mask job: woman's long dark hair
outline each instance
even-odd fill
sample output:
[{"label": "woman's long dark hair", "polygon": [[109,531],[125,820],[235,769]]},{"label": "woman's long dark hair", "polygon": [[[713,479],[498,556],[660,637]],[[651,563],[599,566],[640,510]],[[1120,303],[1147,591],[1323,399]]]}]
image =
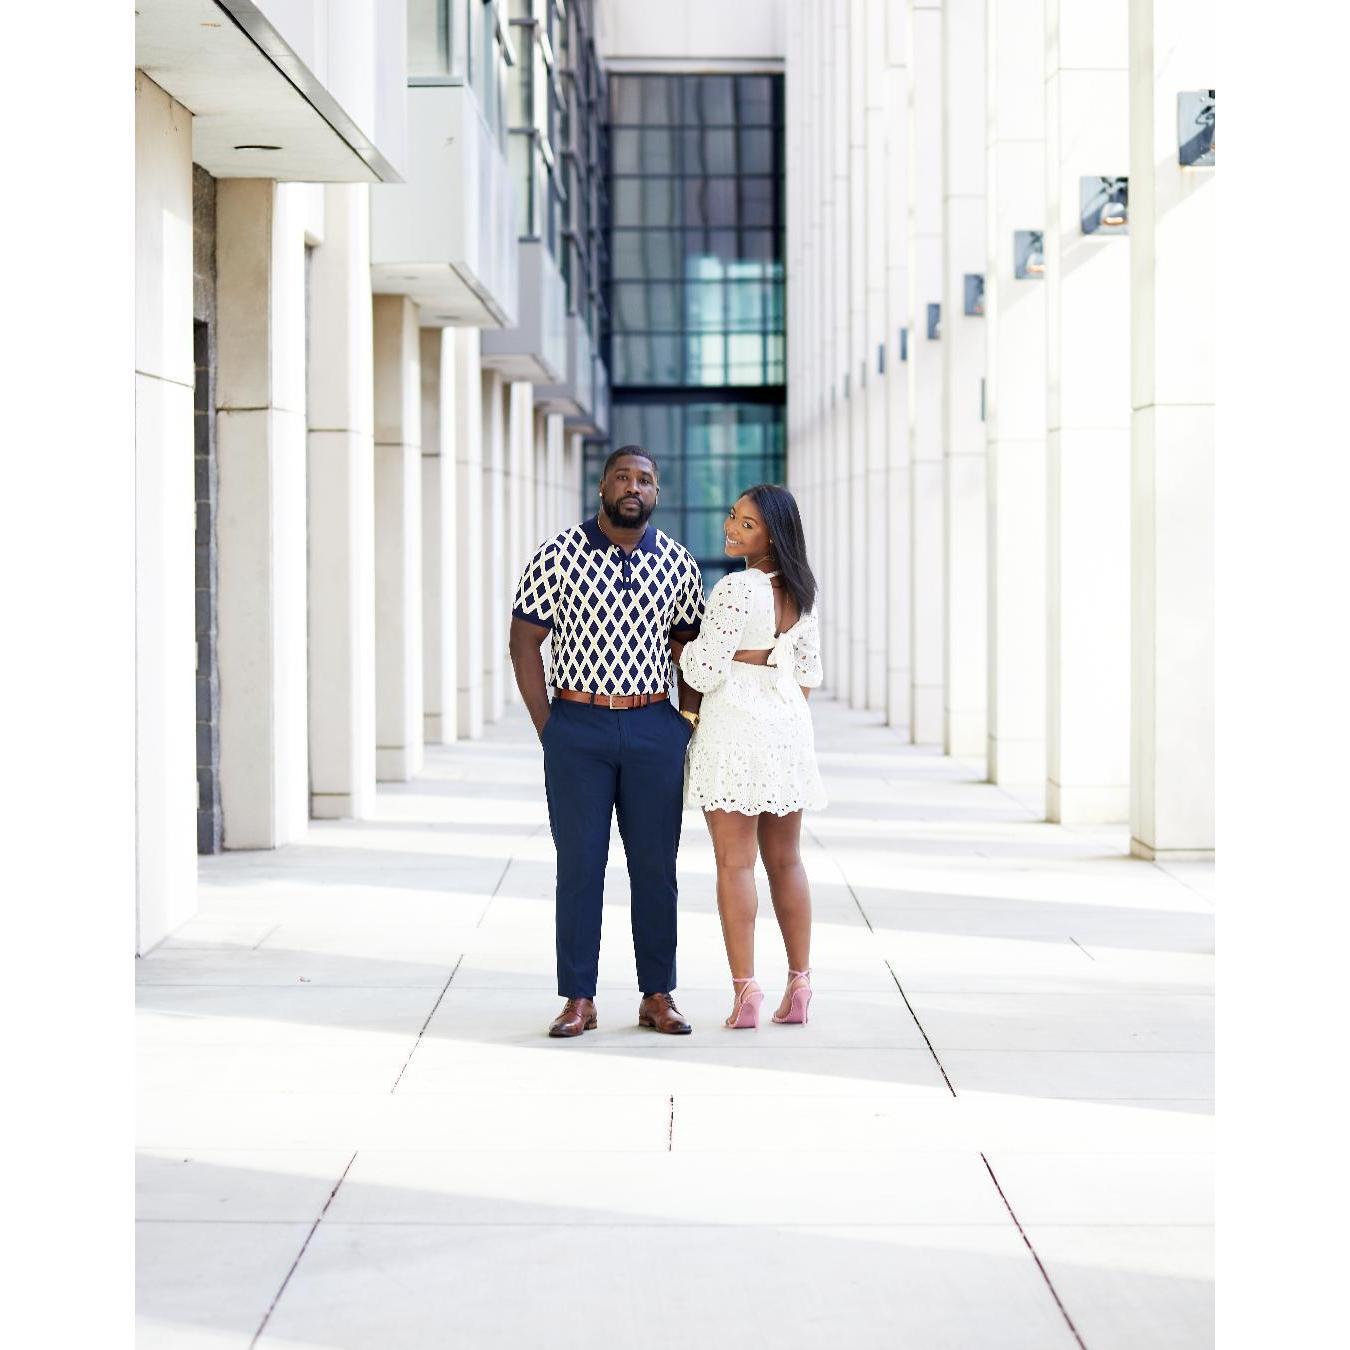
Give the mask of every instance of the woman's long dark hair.
[{"label": "woman's long dark hair", "polygon": [[774,557],[785,588],[794,600],[800,613],[805,615],[813,606],[817,591],[817,583],[808,561],[803,527],[798,506],[793,494],[785,487],[765,483],[750,487],[742,494],[754,503],[766,527]]}]

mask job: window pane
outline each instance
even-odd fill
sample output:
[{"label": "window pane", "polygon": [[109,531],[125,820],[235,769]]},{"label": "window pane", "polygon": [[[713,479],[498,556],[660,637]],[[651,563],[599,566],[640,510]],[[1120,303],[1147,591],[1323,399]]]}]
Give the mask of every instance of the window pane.
[{"label": "window pane", "polygon": [[735,174],[738,170],[736,159],[736,133],[731,130],[688,130],[683,133],[683,172],[687,174]]},{"label": "window pane", "polygon": [[612,274],[616,280],[643,279],[677,279],[682,273],[682,249],[680,233],[671,231],[616,229],[613,233]]},{"label": "window pane", "polygon": [[724,330],[727,319],[725,289],[721,280],[712,282],[686,282],[685,291],[688,327],[692,330]]},{"label": "window pane", "polygon": [[775,168],[773,151],[774,141],[774,133],[768,129],[760,130],[741,130],[737,133],[739,153],[738,172],[772,174]]},{"label": "window pane", "polygon": [[736,95],[737,107],[737,119],[741,124],[764,125],[772,123],[775,119],[774,86],[777,82],[774,77],[765,75],[745,75],[737,77]]},{"label": "window pane", "polygon": [[733,226],[736,222],[736,180],[731,178],[685,180],[684,185],[684,224],[711,228]]},{"label": "window pane", "polygon": [[726,384],[725,354],[725,338],[720,334],[691,335],[687,338],[688,354],[686,377],[689,384],[699,386]]},{"label": "window pane", "polygon": [[696,76],[683,79],[683,119],[686,124],[734,126],[736,120],[734,101],[734,76]]},{"label": "window pane", "polygon": [[743,178],[739,180],[741,223],[747,226],[772,226],[774,222],[774,210],[777,193],[775,180],[767,177],[755,178]]},{"label": "window pane", "polygon": [[615,128],[611,134],[613,172],[622,174],[672,173],[677,171],[677,131],[663,128]]}]

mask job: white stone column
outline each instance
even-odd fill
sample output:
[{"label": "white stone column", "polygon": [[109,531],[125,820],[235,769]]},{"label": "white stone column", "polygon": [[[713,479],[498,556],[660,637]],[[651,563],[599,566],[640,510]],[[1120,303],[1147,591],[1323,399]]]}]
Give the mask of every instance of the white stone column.
[{"label": "white stone column", "polygon": [[227,848],[271,848],[303,838],[308,818],[307,602],[305,341],[305,217],[317,188],[261,180],[221,179],[217,192],[219,571],[220,778],[224,843]]},{"label": "white stone column", "polygon": [[480,337],[478,329],[453,329],[455,379],[454,436],[456,475],[457,650],[456,655],[458,702],[457,730],[460,737],[481,738],[484,724],[483,595],[483,483]]},{"label": "white stone column", "polygon": [[506,657],[505,653],[510,604],[519,573],[512,571],[507,515],[506,474],[507,462],[506,387],[499,372],[488,369],[482,371],[483,553],[483,651],[484,709],[486,721],[495,722],[502,716],[505,705]]},{"label": "white stone column", "polygon": [[1045,459],[1046,359],[1044,274],[1015,279],[1015,232],[1045,230],[1044,64],[1043,33],[1038,11],[1030,23],[1025,0],[988,0],[988,78],[986,332],[986,439],[988,458],[988,771],[990,782],[1042,786],[1045,780],[1046,650],[1046,470]]},{"label": "white stone column", "polygon": [[888,371],[885,356],[889,323],[887,307],[889,221],[887,215],[886,0],[866,0],[863,16],[863,163],[865,180],[863,215],[864,331],[860,365],[867,373],[864,390],[865,424],[865,461],[858,476],[862,501],[861,518],[866,524],[862,546],[862,604],[854,622],[862,639],[860,666],[863,707],[883,713],[886,707],[887,665],[888,564],[895,544],[887,510]]},{"label": "white stone column", "polygon": [[1080,177],[1124,177],[1128,172],[1127,9],[1124,0],[1048,0],[1046,73],[1048,612],[1047,815],[1056,822],[1124,821],[1129,813],[1130,607],[1130,344],[1129,239],[1081,232]]},{"label": "white stone column", "polygon": [[370,283],[368,186],[328,185],[324,190],[324,242],[314,250],[310,265],[310,324],[308,386],[308,704],[310,811],[315,818],[366,817],[373,807],[375,787],[374,520],[372,302]]},{"label": "white stone column", "polygon": [[408,781],[421,770],[423,759],[423,712],[421,482],[421,395],[420,350],[417,307],[401,294],[374,296],[376,677],[377,736],[376,765],[380,781]]},{"label": "white stone column", "polygon": [[847,517],[844,535],[847,542],[849,607],[848,651],[849,673],[847,692],[851,708],[865,708],[867,688],[868,540],[866,528],[857,528],[869,518],[866,497],[868,458],[868,414],[874,365],[868,360],[867,323],[868,270],[867,235],[868,190],[867,179],[866,127],[868,0],[847,0],[848,25],[847,106],[847,158],[848,180],[846,233],[848,264],[848,316],[846,369],[850,376],[850,396],[848,404]]},{"label": "white stone column", "polygon": [[[941,304],[943,284],[942,190],[941,0],[907,0],[909,23],[909,284],[909,455],[911,474],[911,735],[917,744],[943,743],[945,687],[944,582],[945,561],[942,372],[941,337],[928,337],[928,306]],[[950,321],[943,313],[942,328]]]},{"label": "white stone column", "polygon": [[848,0],[838,0],[827,10],[829,63],[826,88],[827,118],[826,162],[830,176],[827,203],[829,249],[827,253],[830,343],[827,349],[832,388],[827,441],[831,485],[826,504],[830,544],[827,566],[830,602],[826,618],[826,635],[834,654],[824,677],[837,697],[847,701],[851,692],[852,622],[851,560],[849,520],[852,508],[849,478],[851,467],[851,400],[856,373],[850,370],[850,117],[848,77],[850,52]]},{"label": "white stone column", "polygon": [[987,732],[986,450],[983,417],[985,358],[984,318],[965,314],[965,276],[986,273],[985,170],[985,0],[944,0],[942,13],[943,153],[943,284],[942,313],[945,585],[944,590],[944,750],[951,755],[984,758]]},{"label": "white stone column", "polygon": [[457,626],[456,464],[454,436],[456,420],[455,351],[453,329],[423,328],[420,333],[421,429],[423,727],[426,744],[451,744],[458,735]]},{"label": "white stone column", "polygon": [[583,437],[581,433],[573,433],[565,437],[564,448],[564,516],[562,524],[564,528],[581,520],[586,513],[587,505],[582,476],[584,461]]},{"label": "white stone column", "polygon": [[885,635],[886,649],[886,722],[908,736],[912,732],[912,589],[911,540],[910,388],[907,355],[913,346],[909,293],[909,182],[908,22],[905,6],[891,2],[886,11],[885,123],[886,129],[886,371],[885,496],[888,531]]},{"label": "white stone column", "polygon": [[1178,152],[1178,93],[1215,87],[1214,7],[1205,0],[1130,0],[1130,201],[1132,312],[1132,474],[1133,482],[1131,851],[1145,858],[1208,856],[1214,848],[1214,456],[1215,192],[1213,168],[1180,167]]},{"label": "white stone column", "polygon": [[551,413],[546,418],[545,427],[547,478],[549,486],[547,515],[541,535],[541,539],[550,537],[563,530],[565,522],[565,512],[563,504],[564,452],[565,429],[563,414]]},{"label": "white stone column", "polygon": [[[193,457],[194,418],[192,117],[188,110],[140,72],[136,75],[135,506],[135,689],[137,950],[144,952],[196,912],[194,688],[195,644],[194,604]],[[108,512],[124,509],[124,502],[108,503]]]}]

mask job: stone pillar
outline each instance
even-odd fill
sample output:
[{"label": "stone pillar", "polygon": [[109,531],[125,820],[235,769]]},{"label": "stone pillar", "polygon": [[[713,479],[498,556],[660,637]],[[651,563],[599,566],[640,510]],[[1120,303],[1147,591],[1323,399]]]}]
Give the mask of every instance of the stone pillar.
[{"label": "stone pillar", "polygon": [[950,755],[984,758],[987,732],[986,452],[984,428],[985,319],[966,314],[966,277],[986,272],[985,139],[985,0],[944,0],[942,12],[943,156],[943,276],[942,319],[945,544],[944,633],[945,640],[944,749]]},{"label": "stone pillar", "polygon": [[1177,151],[1178,93],[1214,87],[1216,63],[1213,6],[1200,0],[1130,0],[1130,202],[1132,310],[1132,741],[1130,821],[1133,853],[1146,858],[1210,856],[1214,847],[1214,443],[1215,207],[1213,168],[1181,167]]},{"label": "stone pillar", "polygon": [[1124,0],[1048,0],[1046,13],[1047,323],[1048,634],[1047,815],[1056,822],[1124,821],[1129,813],[1130,605],[1130,240],[1082,233],[1079,178],[1125,176],[1129,168],[1127,9]]},{"label": "stone pillar", "polygon": [[563,414],[551,413],[546,418],[545,425],[547,476],[549,491],[547,496],[548,508],[541,539],[550,537],[565,528],[566,514],[563,504],[564,454],[565,429]]},{"label": "stone pillar", "polygon": [[[135,724],[137,951],[146,951],[196,911],[194,691],[194,521],[193,182],[191,113],[138,71],[135,98],[135,219],[136,237],[135,350]],[[111,502],[105,510],[123,511],[128,502]]]},{"label": "stone pillar", "polygon": [[509,554],[506,483],[507,436],[504,380],[499,372],[485,368],[482,373],[483,553],[483,666],[485,719],[493,723],[501,717],[505,707],[506,641],[510,605],[519,573],[511,571],[513,560]]},{"label": "stone pillar", "polygon": [[1045,230],[1045,103],[1043,32],[1040,22],[1028,22],[1024,0],[988,0],[988,44],[986,336],[986,440],[988,459],[988,775],[999,784],[1045,784],[1046,636],[1046,477],[1045,454],[1046,376],[1044,275],[1015,279],[1015,232]]},{"label": "stone pillar", "polygon": [[[943,283],[942,188],[942,6],[940,0],[907,0],[909,27],[909,195],[909,417],[912,677],[911,734],[917,744],[941,744],[944,738],[945,664],[944,607],[944,489],[941,337],[929,337],[929,307],[941,304]],[[941,329],[947,326],[950,316],[941,315]]]},{"label": "stone pillar", "polygon": [[456,740],[458,719],[457,620],[456,468],[454,435],[456,420],[455,350],[453,329],[423,328],[420,333],[421,423],[423,727],[426,744],[449,744]]},{"label": "stone pillar", "polygon": [[303,838],[309,813],[307,675],[305,218],[320,188],[261,180],[223,179],[217,185],[219,568],[220,780],[225,848],[271,848]]},{"label": "stone pillar", "polygon": [[910,330],[908,189],[909,185],[908,23],[904,5],[890,4],[886,13],[885,121],[886,131],[886,333],[885,496],[888,533],[885,634],[886,650],[886,722],[906,735],[911,735],[912,631],[912,575],[909,531],[911,519],[910,407],[907,357],[914,337]]},{"label": "stone pillar", "polygon": [[864,172],[865,176],[863,269],[865,292],[863,345],[859,365],[868,372],[864,389],[866,454],[859,480],[866,524],[862,574],[861,610],[854,620],[862,638],[859,666],[862,688],[861,706],[884,713],[887,700],[888,561],[894,548],[887,506],[888,375],[885,354],[889,324],[887,302],[887,258],[892,225],[887,218],[886,0],[866,0],[863,22]]},{"label": "stone pillar", "polygon": [[830,177],[827,206],[829,248],[827,253],[830,344],[827,350],[832,382],[827,448],[830,487],[825,500],[830,543],[827,565],[831,589],[825,628],[834,654],[825,678],[836,696],[847,701],[851,691],[852,623],[851,561],[849,521],[853,505],[849,488],[851,465],[851,396],[856,372],[850,371],[850,116],[848,80],[850,49],[848,0],[842,0],[826,9],[828,46],[826,163]]},{"label": "stone pillar", "polygon": [[505,477],[507,545],[505,552],[503,610],[503,629],[501,640],[503,666],[502,687],[505,704],[519,703],[519,693],[505,652],[511,605],[515,583],[533,550],[530,538],[532,530],[534,438],[533,387],[528,381],[513,381],[506,385],[506,473]]},{"label": "stone pillar", "polygon": [[364,185],[326,186],[324,241],[313,253],[310,268],[310,337],[308,383],[308,705],[310,812],[315,818],[366,817],[373,807],[375,787],[374,510],[372,306],[369,253],[369,189]]},{"label": "stone pillar", "polygon": [[457,563],[457,616],[456,679],[458,694],[458,735],[477,740],[483,733],[484,717],[483,650],[484,590],[482,417],[479,330],[467,328],[453,331],[455,399],[454,404],[454,439],[456,471]]},{"label": "stone pillar", "polygon": [[867,356],[867,296],[869,286],[867,244],[868,185],[866,143],[867,0],[846,0],[848,23],[847,68],[841,72],[847,92],[847,161],[846,232],[839,237],[847,240],[848,274],[848,321],[845,370],[849,372],[851,393],[848,403],[848,444],[845,530],[849,607],[847,696],[853,709],[865,708],[867,685],[868,541],[866,528],[856,527],[869,519],[866,497],[868,454],[868,408],[872,384]]},{"label": "stone pillar", "polygon": [[380,781],[408,781],[421,770],[423,758],[421,467],[421,397],[420,350],[417,307],[401,294],[374,296],[376,689],[376,769]]}]

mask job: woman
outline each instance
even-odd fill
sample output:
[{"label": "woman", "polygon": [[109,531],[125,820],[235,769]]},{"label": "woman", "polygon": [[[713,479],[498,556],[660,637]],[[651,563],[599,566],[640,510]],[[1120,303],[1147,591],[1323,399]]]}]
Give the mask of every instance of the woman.
[{"label": "woman", "polygon": [[763,994],[754,977],[754,929],[757,906],[754,872],[757,851],[763,858],[788,960],[788,984],[773,1020],[778,1023],[806,1023],[811,996],[810,967],[811,910],[809,889],[799,850],[802,809],[824,807],[825,797],[816,763],[807,693],[821,682],[815,579],[808,564],[801,520],[795,498],[783,487],[765,484],[749,488],[730,509],[725,526],[725,553],[745,560],[745,570],[727,574],[712,589],[699,638],[685,645],[679,661],[685,683],[703,694],[686,768],[686,803],[704,810],[716,854],[718,904],[735,996],[727,1027],[756,1028]]}]

